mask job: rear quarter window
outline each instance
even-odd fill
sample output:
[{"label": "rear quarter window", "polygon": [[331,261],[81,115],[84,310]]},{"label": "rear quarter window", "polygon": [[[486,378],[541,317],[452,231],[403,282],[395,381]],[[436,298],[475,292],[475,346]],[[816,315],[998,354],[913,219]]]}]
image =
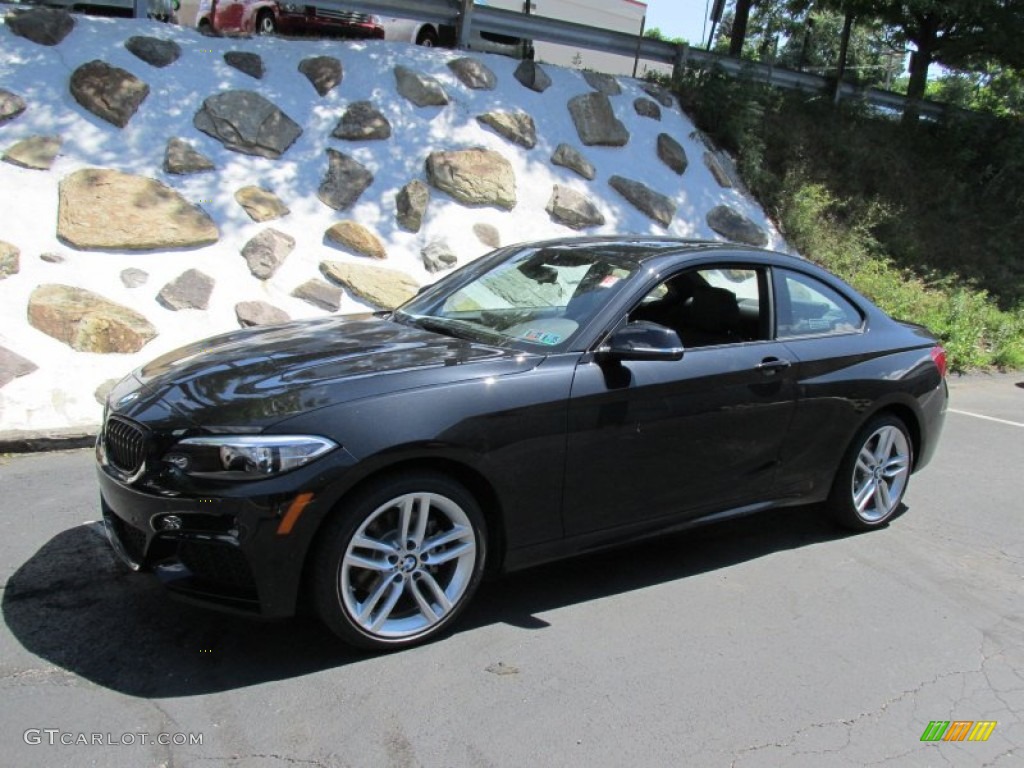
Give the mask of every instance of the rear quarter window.
[{"label": "rear quarter window", "polygon": [[777,271],[777,338],[785,338],[850,333],[862,330],[864,323],[864,316],[852,303],[822,281],[802,273],[782,269]]}]

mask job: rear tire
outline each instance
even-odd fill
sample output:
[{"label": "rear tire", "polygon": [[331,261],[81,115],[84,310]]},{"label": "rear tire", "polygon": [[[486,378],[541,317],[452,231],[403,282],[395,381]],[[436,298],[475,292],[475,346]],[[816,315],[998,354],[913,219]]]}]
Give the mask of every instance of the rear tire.
[{"label": "rear tire", "polygon": [[870,420],[858,433],[847,450],[834,481],[828,504],[833,516],[840,525],[856,530],[868,530],[885,525],[900,508],[908,483],[913,461],[913,444],[906,426],[902,420],[893,415],[886,414]]},{"label": "rear tire", "polygon": [[477,501],[463,486],[447,476],[431,472],[412,472],[380,479],[354,494],[324,527],[314,556],[312,578],[314,604],[323,623],[350,645],[377,650],[393,650],[409,647],[435,638],[447,630],[470,601],[482,577],[486,560],[486,526]]},{"label": "rear tire", "polygon": [[424,26],[420,31],[417,37],[416,44],[425,47],[437,47],[439,43],[439,39],[437,34],[430,26]]},{"label": "rear tire", "polygon": [[256,34],[263,36],[270,36],[276,34],[277,30],[275,18],[270,11],[264,10],[258,14],[256,25]]}]

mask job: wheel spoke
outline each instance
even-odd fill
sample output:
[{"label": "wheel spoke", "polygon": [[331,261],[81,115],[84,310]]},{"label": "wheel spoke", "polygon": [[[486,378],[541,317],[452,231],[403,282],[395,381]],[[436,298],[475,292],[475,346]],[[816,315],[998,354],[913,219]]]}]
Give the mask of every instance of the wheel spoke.
[{"label": "wheel spoke", "polygon": [[884,482],[877,482],[874,496],[876,512],[882,514],[886,513],[890,510],[891,504],[891,499],[888,485]]},{"label": "wheel spoke", "polygon": [[404,547],[409,538],[409,532],[412,521],[413,510],[416,497],[410,496],[403,499],[400,509],[400,545]]},{"label": "wheel spoke", "polygon": [[874,460],[873,454],[865,448],[858,456],[855,466],[855,470],[867,475],[872,473],[871,467]]},{"label": "wheel spoke", "polygon": [[391,582],[391,589],[387,599],[370,626],[369,629],[374,632],[378,631],[388,618],[401,596],[405,588],[404,582],[396,579]]},{"label": "wheel spoke", "polygon": [[885,463],[883,471],[883,475],[888,478],[893,478],[905,472],[909,467],[909,456],[902,454],[896,454]]},{"label": "wheel spoke", "polygon": [[395,555],[399,554],[398,548],[388,542],[372,538],[364,534],[359,534],[354,537],[352,544],[353,548],[366,549],[390,555]]},{"label": "wheel spoke", "polygon": [[435,598],[440,605],[442,610],[442,616],[447,613],[453,606],[444,591],[434,578],[432,574],[424,570],[420,572],[422,583],[426,584],[430,591],[434,593]]},{"label": "wheel spoke", "polygon": [[386,578],[382,578],[373,591],[361,605],[358,605],[357,617],[360,623],[366,623],[377,604],[391,585],[394,579]]},{"label": "wheel spoke", "polygon": [[475,550],[475,544],[471,541],[467,541],[452,547],[437,554],[431,554],[428,559],[424,558],[425,562],[432,566],[440,565],[461,557]]},{"label": "wheel spoke", "polygon": [[418,500],[418,513],[415,530],[411,538],[415,543],[417,547],[421,546],[425,536],[431,508],[431,500],[429,496],[423,495]]},{"label": "wheel spoke", "polygon": [[409,589],[419,608],[420,612],[430,625],[435,624],[440,618],[431,604],[423,594],[420,589],[420,581],[414,578],[409,586]]},{"label": "wheel spoke", "polygon": [[435,549],[440,548],[450,543],[466,539],[472,539],[472,532],[469,528],[462,526],[456,526],[451,529],[438,534],[432,537],[423,543],[422,550],[424,553],[428,553]]},{"label": "wheel spoke", "polygon": [[882,430],[879,435],[878,441],[874,455],[876,460],[876,464],[884,463],[889,457],[896,434],[896,430],[890,427]]},{"label": "wheel spoke", "polygon": [[869,501],[875,493],[876,487],[876,483],[873,477],[869,477],[861,487],[854,493],[854,504],[857,510],[863,513]]},{"label": "wheel spoke", "polygon": [[345,566],[365,569],[375,571],[385,572],[390,570],[393,566],[385,559],[377,559],[353,553],[351,553],[345,557]]}]

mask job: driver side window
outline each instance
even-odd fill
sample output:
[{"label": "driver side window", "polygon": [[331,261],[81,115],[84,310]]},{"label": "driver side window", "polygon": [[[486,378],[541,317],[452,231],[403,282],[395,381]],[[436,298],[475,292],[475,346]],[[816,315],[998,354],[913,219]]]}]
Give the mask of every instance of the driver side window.
[{"label": "driver side window", "polygon": [[764,269],[743,266],[735,267],[722,266],[689,270],[672,276],[649,292],[630,313],[629,321],[643,320],[656,323],[675,330],[686,348],[750,342],[769,339],[767,276]]}]

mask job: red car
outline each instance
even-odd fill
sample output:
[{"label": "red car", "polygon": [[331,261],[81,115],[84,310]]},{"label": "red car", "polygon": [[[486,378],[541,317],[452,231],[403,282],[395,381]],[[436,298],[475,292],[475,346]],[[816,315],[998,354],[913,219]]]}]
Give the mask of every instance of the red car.
[{"label": "red car", "polygon": [[224,34],[304,34],[309,33],[342,35],[348,37],[383,39],[385,33],[377,18],[367,14],[271,0],[200,0],[195,24],[201,32]]}]

